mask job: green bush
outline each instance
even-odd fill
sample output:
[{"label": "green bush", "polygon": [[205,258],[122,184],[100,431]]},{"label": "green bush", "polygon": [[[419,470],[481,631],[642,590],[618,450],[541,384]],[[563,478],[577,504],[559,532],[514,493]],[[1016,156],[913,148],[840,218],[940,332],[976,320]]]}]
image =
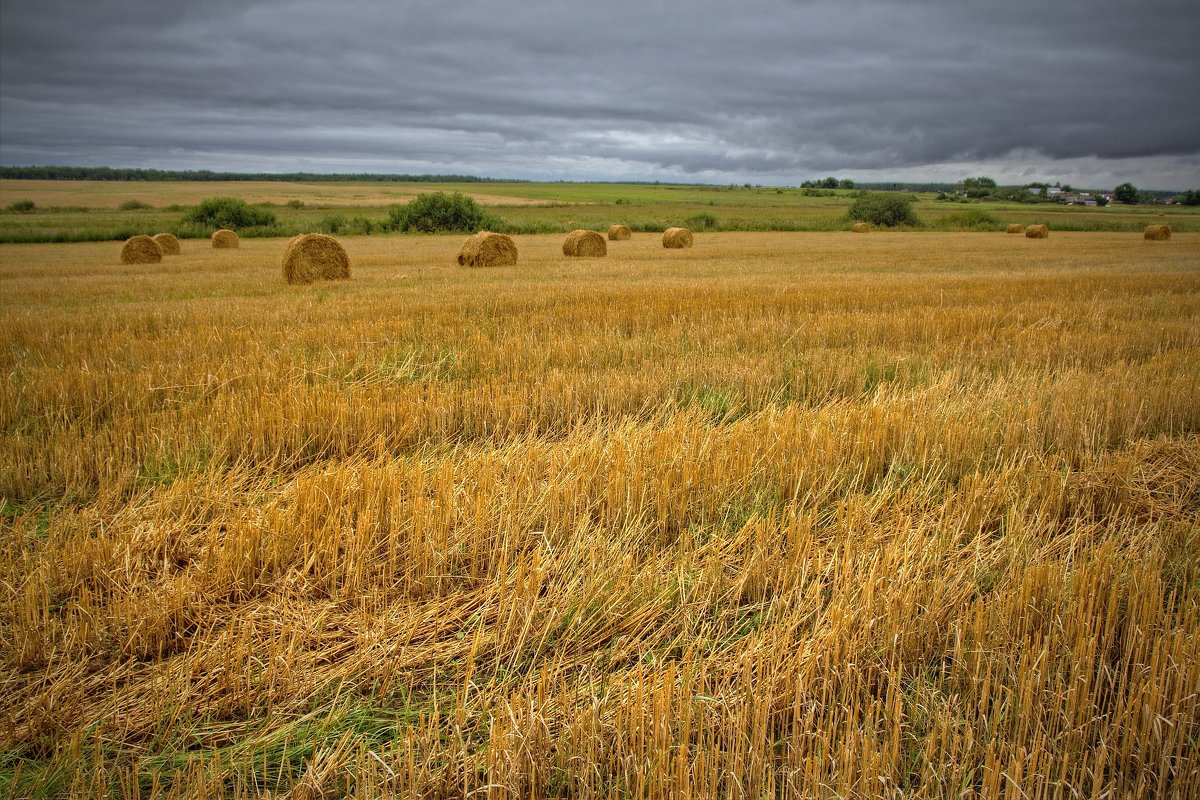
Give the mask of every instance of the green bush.
[{"label": "green bush", "polygon": [[703,212],[690,216],[684,220],[684,226],[694,230],[711,230],[717,227],[718,223],[718,219],[713,213]]},{"label": "green bush", "polygon": [[946,215],[942,221],[946,227],[956,228],[968,230],[1000,230],[1005,227],[1003,222],[988,212],[978,209],[971,209],[964,211]]},{"label": "green bush", "polygon": [[24,199],[13,202],[5,209],[11,212],[25,213],[33,211],[36,207],[35,203],[31,200]]},{"label": "green bush", "polygon": [[388,227],[386,223],[372,220],[359,216],[348,218],[344,215],[328,215],[320,219],[317,224],[317,231],[332,235],[369,235],[383,230]]},{"label": "green bush", "polygon": [[119,206],[119,210],[124,211],[147,209],[152,208],[151,205],[136,199],[133,199],[122,202]]},{"label": "green bush", "polygon": [[263,208],[249,206],[243,199],[231,197],[206,198],[190,213],[184,217],[184,223],[192,223],[210,229],[224,228],[234,230],[246,228],[272,226],[276,224],[275,213]]},{"label": "green bush", "polygon": [[881,227],[910,226],[917,226],[921,224],[912,209],[915,198],[911,195],[893,192],[874,192],[865,194],[854,201],[850,208],[848,215],[851,220],[864,221]]},{"label": "green bush", "polygon": [[440,232],[461,232],[472,233],[480,230],[499,227],[503,224],[498,218],[484,210],[475,200],[460,193],[447,194],[439,193],[421,194],[405,205],[392,207],[389,213],[390,225],[395,231],[433,233]]},{"label": "green bush", "polygon": [[292,199],[286,202],[286,207],[293,209],[299,209],[304,207],[305,203],[298,199]]}]

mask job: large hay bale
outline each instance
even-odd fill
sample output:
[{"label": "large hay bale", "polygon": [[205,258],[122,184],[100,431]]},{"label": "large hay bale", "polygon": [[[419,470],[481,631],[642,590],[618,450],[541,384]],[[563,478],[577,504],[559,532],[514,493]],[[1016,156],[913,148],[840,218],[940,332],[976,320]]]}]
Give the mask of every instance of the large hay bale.
[{"label": "large hay bale", "polygon": [[238,248],[240,241],[237,235],[234,231],[226,229],[221,229],[214,232],[211,237],[213,248]]},{"label": "large hay bale", "polygon": [[607,249],[605,238],[598,232],[580,229],[571,232],[565,239],[562,246],[562,251],[565,256],[578,257],[601,257],[606,255]]},{"label": "large hay bale", "polygon": [[1144,240],[1152,240],[1161,241],[1170,239],[1171,233],[1169,226],[1165,225],[1148,225],[1145,230],[1144,235]]},{"label": "large hay bale", "polygon": [[296,235],[285,248],[282,264],[284,278],[289,284],[309,283],[319,280],[345,280],[350,278],[350,261],[342,245],[333,237],[318,233]]},{"label": "large hay bale", "polygon": [[1025,229],[1025,237],[1030,238],[1043,239],[1048,238],[1049,229],[1047,225],[1043,224],[1029,225]]},{"label": "large hay bale", "polygon": [[1012,223],[1007,225],[1006,233],[1011,234],[1019,234],[1023,232],[1024,228],[1025,227],[1018,223]]},{"label": "large hay bale", "polygon": [[159,246],[162,251],[163,255],[179,255],[181,251],[180,242],[174,235],[165,232],[156,234],[152,237]]},{"label": "large hay bale", "polygon": [[147,235],[136,235],[126,240],[121,251],[121,261],[125,264],[144,264],[161,262],[163,252],[158,243],[151,237]]},{"label": "large hay bale", "polygon": [[853,224],[851,228],[852,232],[861,233],[869,232],[871,228],[870,224],[866,222],[861,221]]},{"label": "large hay bale", "polygon": [[664,248],[677,249],[690,248],[693,243],[693,236],[691,231],[687,229],[679,227],[670,227],[664,232],[662,242]]},{"label": "large hay bale", "polygon": [[461,247],[457,259],[459,265],[467,267],[485,267],[513,265],[517,263],[517,249],[511,237],[506,235],[482,230],[468,238]]},{"label": "large hay bale", "polygon": [[621,241],[631,239],[632,234],[631,230],[628,226],[620,224],[614,224],[609,227],[607,235],[609,240],[614,241]]}]

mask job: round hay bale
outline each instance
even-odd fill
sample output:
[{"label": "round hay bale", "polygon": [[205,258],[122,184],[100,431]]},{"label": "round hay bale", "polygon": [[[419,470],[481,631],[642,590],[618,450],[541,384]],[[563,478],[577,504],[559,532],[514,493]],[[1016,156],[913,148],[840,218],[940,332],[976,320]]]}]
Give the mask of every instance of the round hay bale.
[{"label": "round hay bale", "polygon": [[158,244],[164,255],[179,255],[181,251],[180,242],[174,235],[165,232],[156,234],[152,237]]},{"label": "round hay bale", "polygon": [[851,228],[852,232],[861,233],[869,232],[871,228],[870,224],[866,222],[861,221],[853,224]]},{"label": "round hay bale", "polygon": [[677,227],[670,227],[664,232],[662,242],[664,248],[675,249],[679,249],[690,248],[693,243],[693,236],[691,231],[685,228]]},{"label": "round hay bale", "polygon": [[607,249],[605,238],[598,232],[580,229],[571,232],[563,242],[562,251],[565,256],[576,257],[602,257],[606,255]]},{"label": "round hay bale", "polygon": [[284,279],[291,284],[310,283],[319,280],[345,280],[350,278],[350,261],[342,245],[333,237],[318,233],[297,235],[290,241],[284,253],[282,264]]},{"label": "round hay bale", "polygon": [[609,227],[607,234],[609,240],[614,241],[621,241],[631,239],[632,234],[631,230],[627,225],[615,224]]},{"label": "round hay bale", "polygon": [[482,230],[468,238],[461,247],[457,259],[459,265],[467,267],[485,267],[513,265],[517,263],[517,249],[511,237],[506,235]]},{"label": "round hay bale", "polygon": [[1012,223],[1007,225],[1006,233],[1011,234],[1019,234],[1023,232],[1024,228],[1025,227],[1018,223]]},{"label": "round hay bale", "polygon": [[1025,228],[1025,237],[1030,238],[1043,239],[1048,238],[1049,229],[1047,225],[1043,224],[1038,224],[1034,225],[1031,225]]},{"label": "round hay bale", "polygon": [[237,235],[234,231],[226,229],[221,229],[214,232],[211,237],[213,248],[238,248],[240,241]]},{"label": "round hay bale", "polygon": [[1171,231],[1168,225],[1148,225],[1144,232],[1144,239],[1160,241],[1169,240],[1171,235]]},{"label": "round hay bale", "polygon": [[152,237],[145,235],[136,235],[126,240],[121,251],[121,261],[125,264],[144,264],[161,262],[163,252],[159,245]]}]

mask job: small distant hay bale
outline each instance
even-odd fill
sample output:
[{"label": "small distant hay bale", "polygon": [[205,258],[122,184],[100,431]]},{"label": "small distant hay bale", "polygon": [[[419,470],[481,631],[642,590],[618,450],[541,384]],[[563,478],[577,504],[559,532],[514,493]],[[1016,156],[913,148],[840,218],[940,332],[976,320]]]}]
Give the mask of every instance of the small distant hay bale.
[{"label": "small distant hay bale", "polygon": [[1006,233],[1011,234],[1021,234],[1024,230],[1024,226],[1018,223],[1012,223],[1007,225]]},{"label": "small distant hay bale", "polygon": [[136,235],[126,240],[121,251],[121,261],[125,264],[145,264],[161,262],[163,252],[158,243],[151,237],[147,235]]},{"label": "small distant hay bale", "polygon": [[284,253],[282,264],[284,279],[291,284],[305,284],[320,280],[346,280],[350,278],[350,261],[342,245],[333,237],[318,233],[297,235],[290,241]]},{"label": "small distant hay bale", "polygon": [[604,257],[608,251],[604,236],[595,231],[578,229],[571,232],[565,239],[562,246],[562,251],[565,256],[576,257]]},{"label": "small distant hay bale", "polygon": [[627,225],[615,224],[609,227],[607,234],[609,240],[616,241],[630,240],[632,235],[631,230]]},{"label": "small distant hay bale", "polygon": [[1144,232],[1144,239],[1159,241],[1169,240],[1171,236],[1171,231],[1169,226],[1165,225],[1148,225]]},{"label": "small distant hay bale", "polygon": [[481,231],[468,238],[461,247],[457,259],[459,265],[467,267],[484,267],[513,265],[517,263],[518,253],[514,241],[507,235],[485,231]]},{"label": "small distant hay bale", "polygon": [[662,243],[664,248],[675,249],[691,248],[693,244],[693,235],[691,231],[685,228],[679,227],[670,227],[664,232]]},{"label": "small distant hay bale", "polygon": [[870,224],[866,222],[861,221],[853,224],[851,228],[852,232],[861,233],[869,232],[871,228]]},{"label": "small distant hay bale", "polygon": [[234,231],[226,229],[221,229],[214,232],[211,237],[213,248],[238,248],[240,243],[238,236]]},{"label": "small distant hay bale", "polygon": [[152,237],[159,246],[164,255],[179,255],[181,251],[180,242],[175,236],[169,233],[164,232],[156,234]]},{"label": "small distant hay bale", "polygon": [[1048,238],[1049,230],[1048,226],[1044,224],[1029,225],[1025,229],[1025,236],[1028,238],[1043,239]]}]

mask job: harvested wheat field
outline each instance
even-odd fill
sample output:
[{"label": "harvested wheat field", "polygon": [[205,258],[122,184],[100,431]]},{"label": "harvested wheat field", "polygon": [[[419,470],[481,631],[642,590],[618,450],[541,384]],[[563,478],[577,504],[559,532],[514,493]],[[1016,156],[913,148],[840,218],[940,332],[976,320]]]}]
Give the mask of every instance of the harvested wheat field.
[{"label": "harvested wheat field", "polygon": [[278,280],[280,240],[246,239],[237,251],[188,247],[168,272],[115,265],[111,245],[0,245],[0,415],[1,782],[17,797],[569,797],[610,798],[1007,797],[1196,797],[1200,781],[1200,234],[1180,233],[1150,249],[1135,235],[1058,232],[1035,249],[981,233],[876,233],[706,234],[703,248],[665,254],[656,236],[632,240],[584,272],[562,260],[560,235],[522,236],[520,264],[466,271],[452,263],[458,236],[343,238],[356,280],[291,287]]}]

